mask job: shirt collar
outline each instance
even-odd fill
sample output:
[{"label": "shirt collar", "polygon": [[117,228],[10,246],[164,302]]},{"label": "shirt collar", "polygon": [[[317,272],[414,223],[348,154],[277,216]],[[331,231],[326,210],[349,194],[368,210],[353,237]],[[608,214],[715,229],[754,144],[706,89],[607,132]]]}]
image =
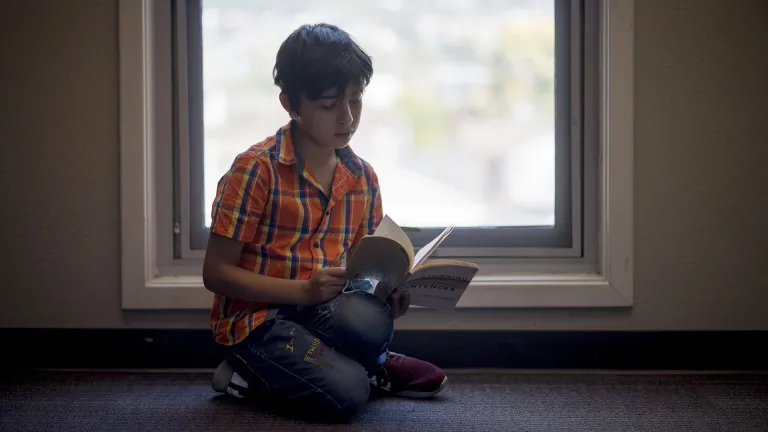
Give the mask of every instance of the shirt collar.
[{"label": "shirt collar", "polygon": [[[275,136],[275,144],[277,148],[278,160],[285,165],[289,165],[296,164],[299,157],[295,152],[292,140],[292,134],[295,120],[290,120],[292,121],[281,127],[277,132]],[[356,155],[349,146],[344,147],[335,151],[339,159],[350,172],[357,176],[362,175],[362,162]]]}]

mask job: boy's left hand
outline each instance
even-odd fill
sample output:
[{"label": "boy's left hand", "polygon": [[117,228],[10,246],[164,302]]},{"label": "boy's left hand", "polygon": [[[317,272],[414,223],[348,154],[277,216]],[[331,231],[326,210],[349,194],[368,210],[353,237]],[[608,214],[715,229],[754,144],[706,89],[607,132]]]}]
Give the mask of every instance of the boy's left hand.
[{"label": "boy's left hand", "polygon": [[408,290],[399,290],[399,289],[394,292],[387,298],[387,302],[392,310],[394,318],[396,319],[403,315],[407,312],[410,305],[410,294]]}]

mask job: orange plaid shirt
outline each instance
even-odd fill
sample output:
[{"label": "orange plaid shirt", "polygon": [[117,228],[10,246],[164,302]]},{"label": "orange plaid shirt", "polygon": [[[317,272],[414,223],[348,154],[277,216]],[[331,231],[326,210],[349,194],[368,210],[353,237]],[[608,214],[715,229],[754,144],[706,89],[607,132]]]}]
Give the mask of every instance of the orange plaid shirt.
[{"label": "orange plaid shirt", "polygon": [[[278,129],[276,134],[253,146],[236,157],[230,169],[219,181],[212,209],[211,231],[244,243],[238,266],[270,277],[306,280],[317,270],[324,267],[339,266],[343,255],[365,235],[372,233],[382,218],[382,208],[377,177],[371,166],[356,156],[349,147],[336,151],[339,159],[334,178],[331,196],[326,196],[315,177],[295,154],[291,137],[292,123]],[[210,316],[210,321],[216,342],[225,345],[232,345],[243,341],[250,332],[264,321],[271,305],[257,304],[215,295]]]}]

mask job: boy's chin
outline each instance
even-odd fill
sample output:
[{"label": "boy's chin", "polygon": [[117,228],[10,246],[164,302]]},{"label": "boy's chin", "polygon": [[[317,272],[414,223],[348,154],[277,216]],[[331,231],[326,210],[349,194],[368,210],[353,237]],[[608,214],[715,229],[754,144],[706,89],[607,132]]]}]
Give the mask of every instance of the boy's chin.
[{"label": "boy's chin", "polygon": [[337,140],[324,140],[315,142],[315,146],[317,149],[321,149],[329,151],[332,150],[334,151],[339,150],[346,148],[349,144],[349,142],[344,142]]},{"label": "boy's chin", "polygon": [[334,136],[334,137],[329,143],[330,146],[336,149],[342,149],[348,146],[351,140],[352,136],[353,135],[351,135],[344,137]]}]

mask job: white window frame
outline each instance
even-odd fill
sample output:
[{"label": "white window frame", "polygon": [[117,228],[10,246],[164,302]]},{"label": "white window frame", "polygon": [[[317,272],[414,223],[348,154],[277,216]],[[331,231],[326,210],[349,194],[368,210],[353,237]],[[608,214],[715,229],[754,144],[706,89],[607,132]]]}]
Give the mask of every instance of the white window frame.
[{"label": "white window frame", "polygon": [[[583,272],[583,266],[564,259],[542,258],[528,260],[486,259],[476,260],[482,269],[456,308],[629,307],[633,305],[633,64],[634,0],[592,0],[600,3],[600,76],[598,105],[600,112],[598,176],[597,234],[597,264],[593,271]],[[126,310],[189,309],[210,309],[212,295],[202,284],[199,260],[175,262],[164,259],[172,241],[158,239],[158,221],[173,220],[172,190],[171,119],[166,109],[157,109],[158,100],[168,103],[162,91],[172,85],[154,74],[155,62],[170,57],[170,47],[157,44],[153,38],[152,15],[155,11],[152,0],[119,0],[120,102],[121,224],[122,307]]]}]

